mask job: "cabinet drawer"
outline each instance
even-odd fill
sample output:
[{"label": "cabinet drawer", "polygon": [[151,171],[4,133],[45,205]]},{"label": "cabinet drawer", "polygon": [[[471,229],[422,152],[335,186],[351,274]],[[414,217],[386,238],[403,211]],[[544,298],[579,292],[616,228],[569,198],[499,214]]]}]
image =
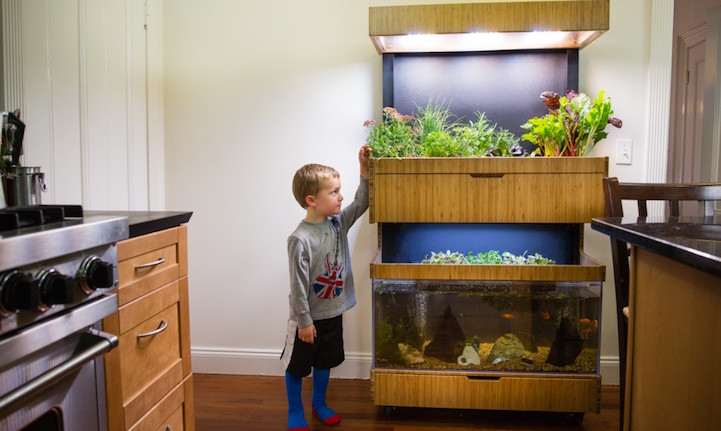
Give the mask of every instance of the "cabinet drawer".
[{"label": "cabinet drawer", "polygon": [[119,260],[118,269],[120,284],[118,292],[119,305],[123,305],[188,273],[185,250],[185,228],[174,228],[152,234],[124,241],[119,243],[118,250]]},{"label": "cabinet drawer", "polygon": [[171,429],[174,431],[179,431],[184,430],[183,416],[184,396],[184,391],[183,384],[179,384],[141,419],[129,429],[132,431],[167,431]]},{"label": "cabinet drawer", "polygon": [[538,157],[532,158],[449,158],[373,159],[371,164],[370,207],[370,221],[384,223],[587,223],[594,217],[604,216],[604,197],[602,180],[607,174],[607,158]]},{"label": "cabinet drawer", "polygon": [[[119,312],[120,342],[118,347],[121,365],[122,385],[122,399],[124,406],[157,381],[172,368],[178,366],[181,360],[180,336],[179,327],[180,315],[178,282],[174,282],[121,308]],[[182,372],[172,381],[173,386],[182,380]]]},{"label": "cabinet drawer", "polygon": [[375,405],[386,406],[405,406],[442,408],[541,411],[576,412],[600,412],[601,376],[580,377],[566,376],[550,377],[546,375],[540,376],[518,376],[506,374],[496,376],[441,372],[387,372],[383,370],[371,370],[372,393]]}]

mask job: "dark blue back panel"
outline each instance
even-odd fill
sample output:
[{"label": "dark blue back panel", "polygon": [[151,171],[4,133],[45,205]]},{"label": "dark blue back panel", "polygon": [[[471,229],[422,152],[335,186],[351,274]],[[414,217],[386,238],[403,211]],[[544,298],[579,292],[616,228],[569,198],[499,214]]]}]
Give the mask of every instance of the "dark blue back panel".
[{"label": "dark blue back panel", "polygon": [[457,251],[465,254],[469,252],[487,252],[488,250],[507,251],[517,255],[539,253],[545,257],[553,259],[559,264],[577,264],[579,260],[578,246],[579,242],[580,225],[570,224],[477,224],[455,223],[382,223],[382,263],[418,263],[433,251]]}]

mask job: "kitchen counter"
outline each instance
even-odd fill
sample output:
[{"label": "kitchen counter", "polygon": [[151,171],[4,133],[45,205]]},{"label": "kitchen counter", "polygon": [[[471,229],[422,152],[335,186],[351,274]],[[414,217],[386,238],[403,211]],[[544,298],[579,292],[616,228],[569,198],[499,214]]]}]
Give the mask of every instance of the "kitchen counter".
[{"label": "kitchen counter", "polygon": [[721,325],[715,317],[721,307],[721,216],[705,218],[679,218],[675,219],[655,218],[605,218],[592,220],[591,228],[631,244],[629,284],[629,310],[624,419],[624,430],[690,429],[699,430],[721,429],[721,390],[721,373],[718,366],[721,361],[721,350],[715,346],[721,337]]},{"label": "kitchen counter", "polygon": [[129,238],[131,238],[177,226],[188,222],[193,213],[184,211],[177,212],[171,211],[84,211],[84,216],[110,215],[127,217],[129,226]]},{"label": "kitchen counter", "polygon": [[683,217],[671,219],[661,217],[633,218],[593,218],[591,224],[592,229],[679,262],[721,277],[721,215],[707,218]]}]

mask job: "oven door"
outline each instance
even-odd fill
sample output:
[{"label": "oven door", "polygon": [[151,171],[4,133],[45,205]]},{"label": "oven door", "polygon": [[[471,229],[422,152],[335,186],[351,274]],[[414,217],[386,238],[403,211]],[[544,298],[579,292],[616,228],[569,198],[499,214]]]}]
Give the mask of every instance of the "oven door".
[{"label": "oven door", "polygon": [[103,297],[15,333],[9,334],[0,341],[0,429],[10,431],[53,430],[106,430],[104,370],[101,354],[117,346],[117,336],[99,331],[101,319],[117,311],[117,296],[113,295]]}]

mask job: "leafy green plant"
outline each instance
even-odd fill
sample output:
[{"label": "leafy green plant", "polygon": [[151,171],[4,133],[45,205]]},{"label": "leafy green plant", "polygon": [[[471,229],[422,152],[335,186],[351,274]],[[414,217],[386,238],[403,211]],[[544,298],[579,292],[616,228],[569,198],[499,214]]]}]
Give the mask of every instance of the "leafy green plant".
[{"label": "leafy green plant", "polygon": [[451,136],[453,130],[457,124],[449,108],[450,104],[446,104],[445,101],[439,102],[437,98],[436,101],[429,100],[425,107],[417,107],[415,118],[415,132],[422,146],[426,140],[433,134],[437,135],[439,133]]},{"label": "leafy green plant", "polygon": [[534,117],[520,127],[529,131],[520,138],[532,143],[538,147],[534,153],[549,156],[584,156],[591,150],[596,143],[606,137],[605,126],[610,124],[618,128],[622,127],[622,120],[611,116],[612,112],[610,99],[605,97],[602,89],[595,100],[585,94],[568,91],[564,97],[549,91],[542,93],[541,97],[550,112],[542,117]]},{"label": "leafy green plant", "polygon": [[470,252],[465,255],[459,252],[452,252],[448,250],[445,252],[431,252],[431,255],[424,258],[421,263],[434,264],[467,264],[490,265],[552,265],[556,263],[553,259],[547,258],[538,253],[526,256],[526,252],[519,256],[506,251],[501,253],[495,250],[490,250],[486,252],[480,252],[476,253]]},{"label": "leafy green plant", "polygon": [[416,156],[416,150],[415,137],[410,124],[414,117],[401,114],[392,107],[386,107],[383,111],[383,121],[377,125],[371,120],[366,121],[363,125],[371,130],[366,141],[372,149],[374,157],[401,157]]},{"label": "leafy green plant", "polygon": [[373,151],[373,156],[377,158],[386,157],[467,157],[526,156],[526,152],[519,143],[519,139],[511,132],[492,123],[484,113],[476,113],[476,121],[471,121],[467,124],[461,124],[454,120],[447,104],[431,101],[424,107],[418,109],[415,117],[401,114],[395,108],[387,107],[383,109],[383,120],[379,125],[370,119],[363,124],[370,130],[366,141]]}]

